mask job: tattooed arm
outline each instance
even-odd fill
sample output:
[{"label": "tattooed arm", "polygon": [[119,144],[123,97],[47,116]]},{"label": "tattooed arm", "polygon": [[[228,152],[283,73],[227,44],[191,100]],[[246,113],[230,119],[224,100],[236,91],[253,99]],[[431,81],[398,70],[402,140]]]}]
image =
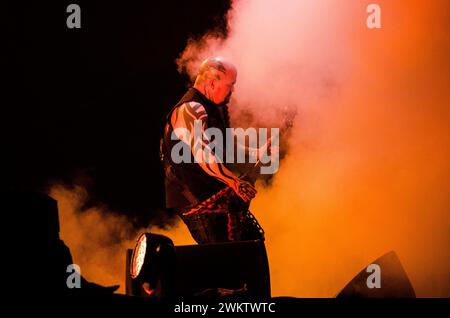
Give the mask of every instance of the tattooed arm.
[{"label": "tattooed arm", "polygon": [[[197,163],[192,164],[199,164],[202,169],[209,175],[230,186],[236,193],[240,197],[247,203],[255,196],[256,192],[255,188],[248,182],[241,180],[228,169],[225,166],[211,149],[209,140],[205,136],[205,131],[207,128],[207,114],[203,106],[199,103],[193,102],[189,102],[180,106],[174,111],[170,120],[175,133],[179,139],[188,144]],[[195,139],[196,135],[200,138]],[[224,145],[221,145],[225,149]]]}]

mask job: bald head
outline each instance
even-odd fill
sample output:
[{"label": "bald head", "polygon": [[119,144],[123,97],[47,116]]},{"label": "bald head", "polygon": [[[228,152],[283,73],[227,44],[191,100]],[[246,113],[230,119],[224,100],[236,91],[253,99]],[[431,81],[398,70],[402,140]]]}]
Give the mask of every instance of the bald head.
[{"label": "bald head", "polygon": [[236,68],[228,61],[222,57],[211,57],[202,62],[202,63],[195,81],[194,87],[206,96],[210,100],[217,104],[228,103],[234,88],[234,85],[236,81],[237,73]]}]

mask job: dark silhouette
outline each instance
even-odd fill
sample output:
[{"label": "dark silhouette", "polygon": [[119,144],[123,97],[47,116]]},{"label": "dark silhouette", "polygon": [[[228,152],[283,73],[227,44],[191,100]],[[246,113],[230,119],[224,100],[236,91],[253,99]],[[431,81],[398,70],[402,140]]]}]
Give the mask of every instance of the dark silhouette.
[{"label": "dark silhouette", "polygon": [[74,263],[68,246],[61,240],[59,234],[60,230],[59,223],[57,201],[45,194],[36,192],[8,192],[3,194],[3,209],[2,213],[5,225],[14,230],[5,240],[9,256],[11,260],[11,269],[12,275],[7,277],[11,281],[10,285],[16,295],[22,295],[30,292],[34,295],[45,296],[76,295],[101,295],[110,294],[116,290],[119,286],[104,287],[88,281],[80,275],[80,288],[68,288],[67,281],[70,274],[75,272],[68,266]]}]

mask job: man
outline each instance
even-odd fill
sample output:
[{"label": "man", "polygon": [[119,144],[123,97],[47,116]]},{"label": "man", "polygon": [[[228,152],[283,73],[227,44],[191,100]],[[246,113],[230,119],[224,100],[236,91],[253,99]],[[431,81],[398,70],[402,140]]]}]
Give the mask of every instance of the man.
[{"label": "man", "polygon": [[[175,210],[186,224],[190,232],[197,243],[209,243],[263,238],[261,229],[254,218],[248,210],[249,202],[254,198],[256,191],[252,184],[237,177],[225,166],[226,158],[217,158],[215,151],[209,151],[206,155],[206,150],[211,150],[210,141],[206,138],[195,139],[195,130],[200,122],[201,137],[205,135],[205,131],[209,128],[217,128],[222,132],[222,136],[226,136],[226,128],[230,126],[227,106],[235,85],[237,74],[236,68],[222,57],[212,57],[204,61],[201,65],[194,84],[182,98],[168,114],[162,143],[165,171],[166,207]],[[178,142],[184,142],[189,145],[191,160],[187,162],[174,161],[174,148]]]}]

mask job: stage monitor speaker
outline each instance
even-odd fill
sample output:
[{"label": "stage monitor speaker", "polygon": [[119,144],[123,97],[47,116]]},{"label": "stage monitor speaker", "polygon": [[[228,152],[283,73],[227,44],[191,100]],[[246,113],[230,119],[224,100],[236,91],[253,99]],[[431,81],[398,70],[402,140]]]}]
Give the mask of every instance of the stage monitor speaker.
[{"label": "stage monitor speaker", "polygon": [[[352,279],[336,297],[339,298],[415,298],[415,292],[411,283],[397,255],[393,250],[377,259],[361,271],[357,276]],[[374,275],[379,275],[377,279]],[[378,280],[378,284],[374,281],[378,279]],[[379,273],[375,272],[379,270]]]},{"label": "stage monitor speaker", "polygon": [[[264,242],[257,240],[251,241],[181,246],[175,246],[176,263],[172,279],[173,283],[173,293],[159,290],[152,296],[165,295],[186,296],[207,295],[208,291],[223,290],[238,292],[251,297],[270,298],[270,278],[268,261]],[[128,295],[146,296],[145,278],[132,279],[130,273],[130,259],[132,255],[132,251],[128,249],[126,265],[126,291]]]}]

